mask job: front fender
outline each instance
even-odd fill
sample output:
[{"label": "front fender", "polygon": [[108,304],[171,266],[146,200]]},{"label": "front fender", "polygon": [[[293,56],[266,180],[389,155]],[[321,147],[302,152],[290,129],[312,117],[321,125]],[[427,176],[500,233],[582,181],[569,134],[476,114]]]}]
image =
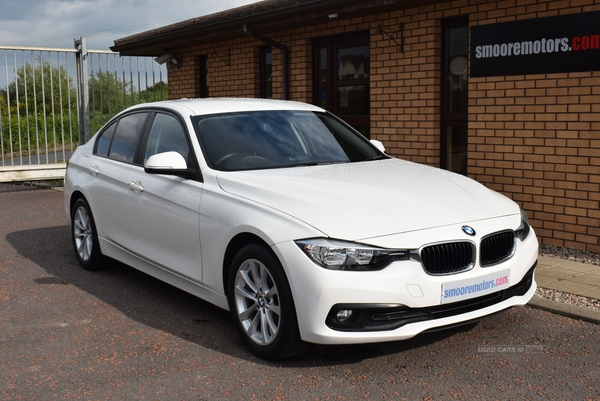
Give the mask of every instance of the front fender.
[{"label": "front fender", "polygon": [[[222,191],[218,186],[216,190],[207,189],[215,187],[207,185],[203,194],[200,209],[200,240],[202,248],[204,272],[203,279],[205,285],[218,292],[224,294],[223,271],[227,248],[233,239],[241,234],[250,234],[258,238],[271,247],[278,243],[303,238],[323,236],[323,233],[293,217],[263,205]],[[289,272],[285,273],[289,276]]]}]

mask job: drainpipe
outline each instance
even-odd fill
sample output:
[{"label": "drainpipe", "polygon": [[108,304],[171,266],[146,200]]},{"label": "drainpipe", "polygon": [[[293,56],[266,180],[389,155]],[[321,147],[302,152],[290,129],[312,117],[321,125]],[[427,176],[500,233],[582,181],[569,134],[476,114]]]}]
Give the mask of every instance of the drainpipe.
[{"label": "drainpipe", "polygon": [[244,33],[248,36],[259,40],[281,51],[282,57],[282,95],[284,100],[289,100],[289,51],[288,47],[284,45],[253,31],[250,25],[244,24],[243,29]]}]

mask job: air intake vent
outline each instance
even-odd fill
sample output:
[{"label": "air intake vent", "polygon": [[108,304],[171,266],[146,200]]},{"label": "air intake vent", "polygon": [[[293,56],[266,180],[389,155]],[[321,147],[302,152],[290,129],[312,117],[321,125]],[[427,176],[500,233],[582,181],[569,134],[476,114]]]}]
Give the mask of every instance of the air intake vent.
[{"label": "air intake vent", "polygon": [[502,232],[496,233],[483,238],[480,247],[480,265],[483,267],[491,266],[500,263],[513,256],[515,245],[515,235],[513,231],[504,231]]},{"label": "air intake vent", "polygon": [[474,264],[474,245],[470,242],[453,242],[449,243],[445,243],[428,246],[422,249],[420,253],[421,261],[426,272],[433,275],[444,275],[457,273],[471,269]]}]

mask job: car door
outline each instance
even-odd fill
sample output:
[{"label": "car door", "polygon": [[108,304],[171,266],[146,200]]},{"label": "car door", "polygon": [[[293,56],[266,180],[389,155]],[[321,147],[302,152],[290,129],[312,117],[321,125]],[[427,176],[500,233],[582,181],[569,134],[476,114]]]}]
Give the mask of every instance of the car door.
[{"label": "car door", "polygon": [[[130,191],[127,217],[131,231],[129,247],[132,251],[153,263],[194,281],[202,281],[201,251],[199,229],[199,208],[203,184],[198,180],[184,178],[176,176],[145,173],[143,166],[137,166],[132,173],[129,180]],[[183,156],[189,166],[198,170],[194,155],[185,126],[176,115],[164,112],[156,112],[153,116],[150,128],[140,153],[140,164],[145,164],[149,157],[156,154],[175,150]]]},{"label": "car door", "polygon": [[99,134],[88,165],[88,172],[96,178],[94,185],[89,187],[89,195],[90,206],[95,217],[99,237],[123,247],[127,244],[130,235],[127,220],[127,207],[129,200],[129,182],[133,167],[133,163],[144,129],[149,112],[136,112],[124,116],[112,123]]}]

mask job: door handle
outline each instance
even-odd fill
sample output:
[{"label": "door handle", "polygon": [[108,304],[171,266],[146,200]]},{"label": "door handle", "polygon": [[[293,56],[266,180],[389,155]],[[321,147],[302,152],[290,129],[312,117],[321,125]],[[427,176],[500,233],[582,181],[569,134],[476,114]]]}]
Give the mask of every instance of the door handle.
[{"label": "door handle", "polygon": [[142,185],[140,181],[134,181],[136,182],[131,181],[133,182],[129,182],[129,186],[134,192],[139,193],[143,192],[144,191],[144,187]]},{"label": "door handle", "polygon": [[99,169],[97,165],[92,165],[94,166],[89,166],[88,170],[93,176],[97,176],[99,173]]}]

